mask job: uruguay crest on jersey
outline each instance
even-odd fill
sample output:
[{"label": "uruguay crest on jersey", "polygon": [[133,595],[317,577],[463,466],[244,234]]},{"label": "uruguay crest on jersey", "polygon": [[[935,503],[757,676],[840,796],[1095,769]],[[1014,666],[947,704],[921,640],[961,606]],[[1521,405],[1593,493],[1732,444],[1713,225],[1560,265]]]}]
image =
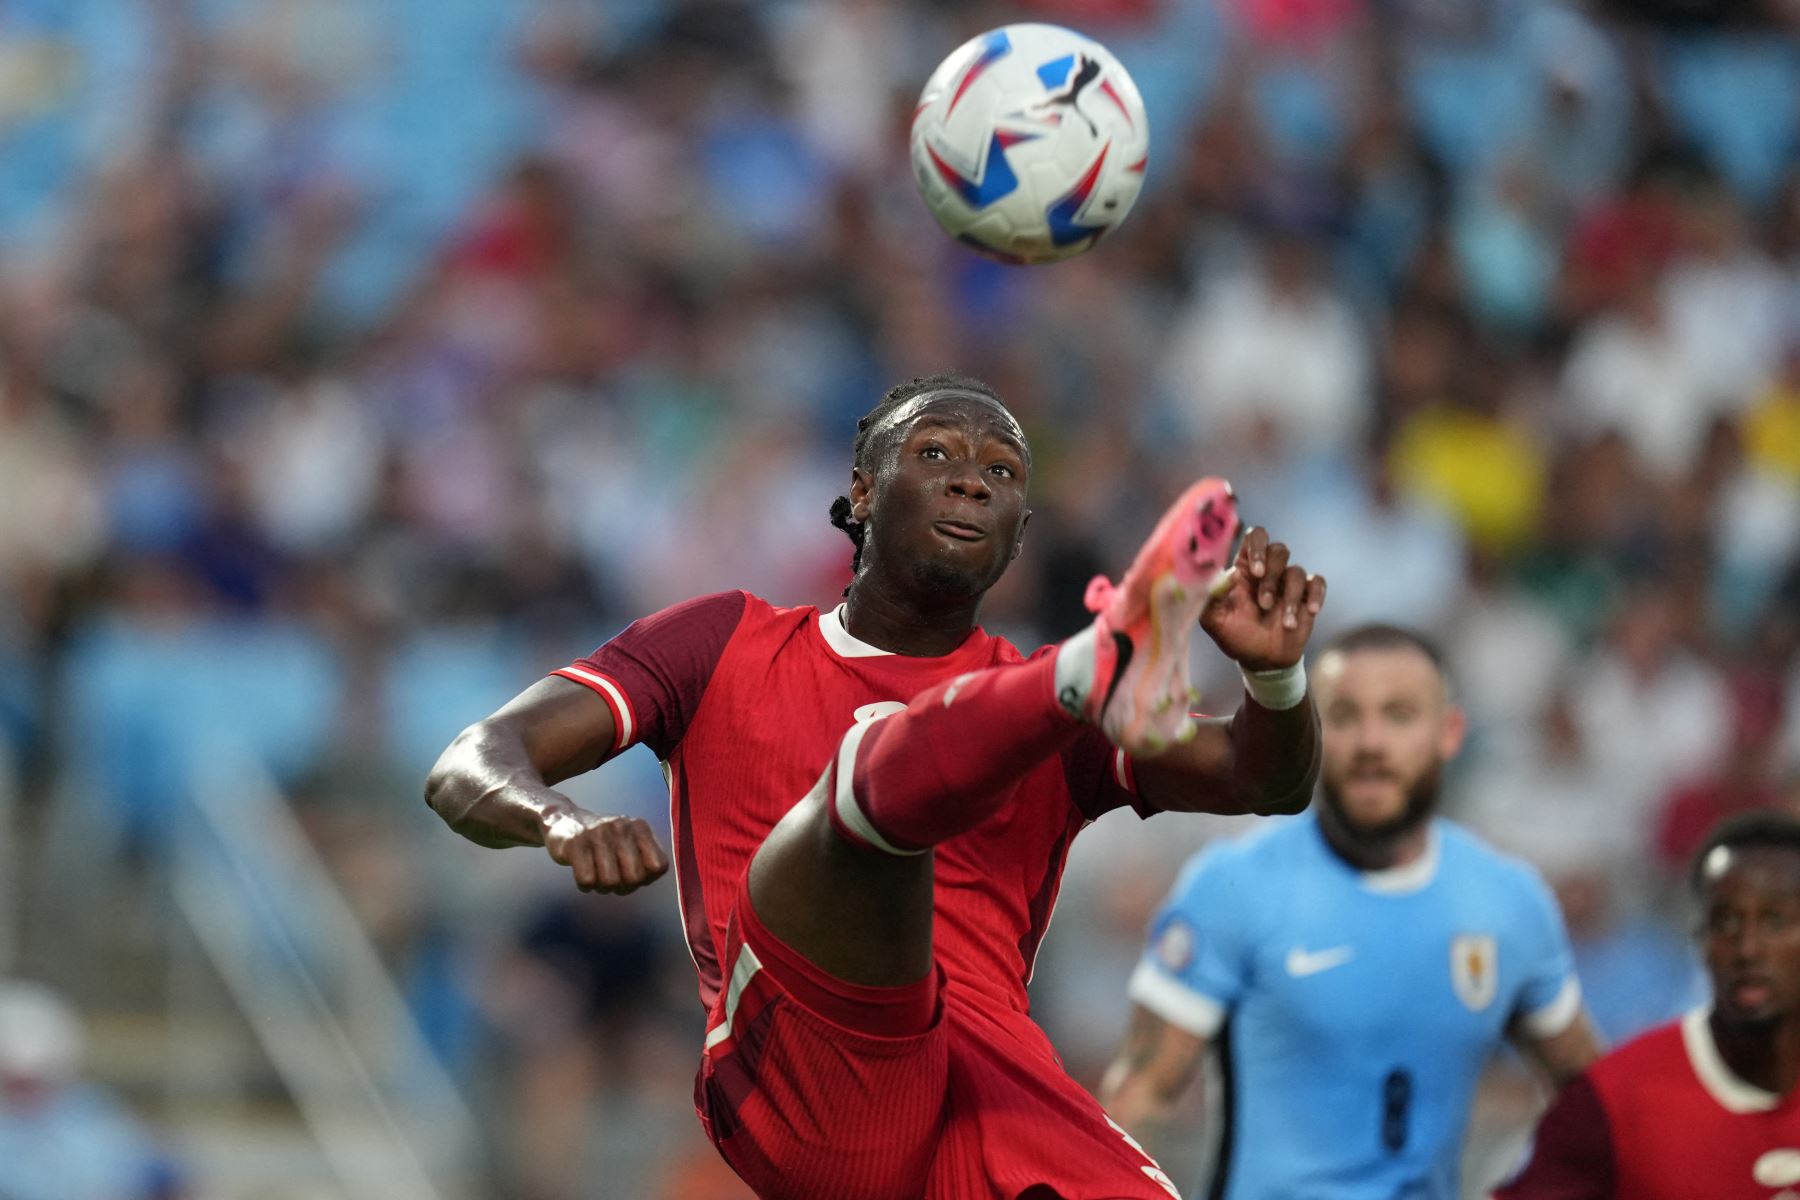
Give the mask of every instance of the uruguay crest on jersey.
[{"label": "uruguay crest on jersey", "polygon": [[1450,953],[1451,978],[1455,994],[1471,1012],[1482,1012],[1495,1000],[1498,990],[1497,940],[1491,934],[1461,934],[1452,938]]}]

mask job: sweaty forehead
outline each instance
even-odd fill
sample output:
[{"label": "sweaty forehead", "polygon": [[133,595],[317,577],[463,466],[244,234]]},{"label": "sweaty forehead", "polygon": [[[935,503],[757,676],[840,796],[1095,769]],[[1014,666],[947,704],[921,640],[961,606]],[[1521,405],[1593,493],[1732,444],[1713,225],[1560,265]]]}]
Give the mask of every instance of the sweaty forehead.
[{"label": "sweaty forehead", "polygon": [[902,432],[925,420],[955,424],[969,423],[989,427],[1025,445],[1024,434],[1017,421],[1000,401],[980,393],[952,388],[946,388],[924,393],[901,404],[877,427],[877,433]]}]

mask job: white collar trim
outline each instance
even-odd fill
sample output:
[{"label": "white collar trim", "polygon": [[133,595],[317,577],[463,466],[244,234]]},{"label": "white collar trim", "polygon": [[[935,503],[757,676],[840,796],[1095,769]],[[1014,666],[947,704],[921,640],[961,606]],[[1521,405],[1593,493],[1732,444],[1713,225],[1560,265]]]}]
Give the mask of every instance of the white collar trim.
[{"label": "white collar trim", "polygon": [[819,630],[828,645],[838,656],[845,658],[861,658],[891,656],[890,652],[857,639],[847,629],[844,619],[845,605],[841,603],[835,609],[819,614]]},{"label": "white collar trim", "polygon": [[1717,1048],[1708,1022],[1713,1008],[1708,1004],[1690,1011],[1682,1020],[1682,1037],[1689,1061],[1698,1079],[1709,1094],[1728,1111],[1737,1114],[1771,1111],[1780,1105],[1782,1097],[1746,1082],[1732,1072]]},{"label": "white collar trim", "polygon": [[1369,891],[1389,895],[1411,894],[1423,890],[1435,879],[1441,857],[1440,840],[1436,827],[1429,829],[1426,847],[1423,853],[1412,862],[1381,870],[1360,872],[1361,883]]}]

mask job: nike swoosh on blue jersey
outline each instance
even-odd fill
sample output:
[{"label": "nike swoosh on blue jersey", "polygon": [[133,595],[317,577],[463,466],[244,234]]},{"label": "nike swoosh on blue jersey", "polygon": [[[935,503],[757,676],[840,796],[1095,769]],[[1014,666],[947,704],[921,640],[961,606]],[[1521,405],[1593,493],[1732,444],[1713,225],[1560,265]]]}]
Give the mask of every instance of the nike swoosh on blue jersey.
[{"label": "nike swoosh on blue jersey", "polygon": [[1289,975],[1298,978],[1322,972],[1344,964],[1351,960],[1355,953],[1354,947],[1346,945],[1319,951],[1309,952],[1300,947],[1295,947],[1288,952],[1285,965]]}]

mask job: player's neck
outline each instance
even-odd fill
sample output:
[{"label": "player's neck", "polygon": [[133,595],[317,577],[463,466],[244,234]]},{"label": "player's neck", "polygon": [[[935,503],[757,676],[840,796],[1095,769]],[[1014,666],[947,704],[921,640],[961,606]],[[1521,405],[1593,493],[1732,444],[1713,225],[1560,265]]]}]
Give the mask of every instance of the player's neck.
[{"label": "player's neck", "polygon": [[1329,847],[1350,866],[1362,871],[1384,871],[1409,865],[1420,860],[1427,852],[1430,845],[1430,822],[1424,821],[1391,835],[1372,837],[1358,834],[1345,827],[1328,806],[1320,805],[1320,828]]},{"label": "player's neck", "polygon": [[1800,1021],[1785,1020],[1771,1028],[1736,1028],[1720,1021],[1715,1012],[1709,1024],[1712,1036],[1720,1056],[1732,1073],[1746,1083],[1776,1095],[1788,1095],[1800,1080]]},{"label": "player's neck", "polygon": [[845,607],[844,627],[856,639],[891,653],[921,657],[938,657],[951,653],[964,642],[975,625],[980,598],[944,603],[933,603],[864,584],[866,576],[852,585]]}]

